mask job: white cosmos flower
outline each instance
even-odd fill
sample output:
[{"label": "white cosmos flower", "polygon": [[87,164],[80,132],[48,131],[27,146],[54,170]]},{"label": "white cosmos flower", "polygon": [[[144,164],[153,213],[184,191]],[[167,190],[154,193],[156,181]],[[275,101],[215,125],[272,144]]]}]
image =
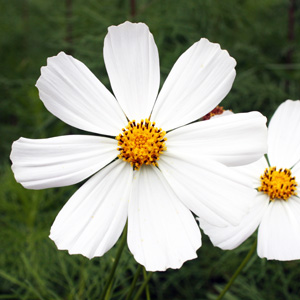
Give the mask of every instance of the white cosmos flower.
[{"label": "white cosmos flower", "polygon": [[83,63],[63,53],[48,59],[47,66],[41,69],[41,75],[36,85],[41,99],[48,110],[63,121],[77,128],[103,135],[71,135],[38,140],[22,138],[13,143],[11,157],[13,170],[17,181],[27,188],[40,189],[76,184],[94,174],[70,199],[57,216],[51,229],[50,236],[59,249],[67,249],[70,254],[81,254],[89,258],[103,255],[116,243],[128,219],[128,245],[136,260],[151,271],[179,268],[186,261],[196,257],[196,250],[202,245],[199,228],[191,212],[216,225],[238,224],[247,209],[247,202],[255,192],[234,176],[234,172],[223,164],[232,166],[250,163],[260,158],[266,151],[266,119],[258,112],[233,115],[204,122],[191,123],[211,111],[229,92],[235,77],[235,60],[218,45],[203,39],[193,45],[178,59],[158,95],[160,77],[158,52],[153,37],[145,24],[126,23],[109,27],[104,43],[104,60],[115,98]]},{"label": "white cosmos flower", "polygon": [[200,220],[200,225],[209,236],[214,245],[224,249],[232,249],[238,246],[244,241],[258,228],[258,240],[257,253],[262,258],[281,260],[289,260],[300,259],[300,200],[299,196],[300,173],[300,101],[295,101],[287,100],[278,107],[270,122],[268,130],[268,156],[270,167],[265,157],[250,165],[233,168],[240,172],[240,176],[244,176],[257,192],[251,203],[251,209],[238,226],[219,227],[213,226],[205,220]]}]

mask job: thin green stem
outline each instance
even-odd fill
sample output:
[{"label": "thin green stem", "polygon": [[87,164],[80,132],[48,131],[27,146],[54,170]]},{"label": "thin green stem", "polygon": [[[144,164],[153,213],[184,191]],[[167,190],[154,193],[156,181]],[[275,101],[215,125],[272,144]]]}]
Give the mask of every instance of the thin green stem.
[{"label": "thin green stem", "polygon": [[125,300],[129,300],[132,295],[135,288],[138,277],[142,269],[142,265],[141,267],[140,263],[137,269],[132,282],[131,285],[130,289],[127,295]]},{"label": "thin green stem", "polygon": [[229,289],[233,283],[236,278],[240,273],[246,265],[255,251],[257,245],[257,241],[256,239],[248,253],[233,275],[223,290],[216,299],[217,300],[221,300],[225,294]]},{"label": "thin green stem", "polygon": [[121,255],[126,244],[127,232],[127,223],[126,223],[121,240],[116,256],[115,260],[109,275],[108,279],[104,288],[101,294],[100,299],[101,300],[105,299],[110,286],[111,286],[112,280],[113,282],[115,272],[120,259]]},{"label": "thin green stem", "polygon": [[[146,298],[147,300],[151,300],[149,288],[149,286],[147,283],[145,290],[146,294]],[[143,270],[144,280],[146,280],[147,274],[146,270],[145,269],[144,267]]]},{"label": "thin green stem", "polygon": [[113,280],[111,280],[110,284],[107,291],[105,295],[105,299],[103,300],[109,300],[111,292],[112,287],[114,282],[114,277]]},{"label": "thin green stem", "polygon": [[136,294],[133,300],[138,300],[140,297],[143,291],[147,285],[152,276],[153,273],[152,272],[148,274],[148,275],[139,289]]}]

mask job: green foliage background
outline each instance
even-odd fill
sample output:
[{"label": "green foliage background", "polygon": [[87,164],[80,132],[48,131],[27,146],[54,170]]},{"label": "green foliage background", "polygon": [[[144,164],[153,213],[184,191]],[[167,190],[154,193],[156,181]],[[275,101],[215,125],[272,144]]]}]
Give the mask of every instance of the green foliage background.
[{"label": "green foliage background", "polygon": [[[300,59],[299,34],[300,3],[296,1],[270,0],[253,1],[249,0],[176,0],[148,0],[136,1],[134,17],[132,11],[132,0],[53,0],[49,1],[33,0],[0,0],[0,125],[0,166],[0,299],[98,299],[115,257],[115,247],[102,257],[89,260],[79,255],[71,256],[64,251],[59,251],[48,237],[50,226],[61,207],[80,185],[62,188],[39,191],[26,190],[14,180],[10,167],[9,155],[12,142],[22,136],[30,138],[41,138],[80,132],[65,124],[50,114],[39,99],[35,83],[40,73],[40,67],[46,64],[46,58],[55,55],[60,51],[65,51],[85,63],[106,86],[110,88],[102,56],[103,41],[108,27],[128,20],[146,22],[153,34],[160,53],[161,77],[163,82],[175,61],[187,48],[202,37],[221,44],[237,61],[237,76],[232,90],[222,103],[225,108],[229,108],[236,112],[257,110],[270,117],[280,103],[287,99],[299,99]],[[203,236],[203,245],[198,252],[198,259],[185,263],[181,269],[154,274],[149,284],[152,299],[214,299],[226,283],[250,248],[256,236],[252,237],[234,251],[222,251],[212,246],[207,237]],[[235,283],[224,299],[230,300],[243,299],[278,299],[297,300],[300,294],[300,265],[298,261],[288,262],[267,261],[255,255]],[[118,268],[110,299],[124,299],[137,266],[131,254],[126,248]],[[289,36],[289,10],[292,2],[296,3],[294,10],[295,25],[292,31],[295,36]],[[141,275],[139,283],[144,279]]]}]

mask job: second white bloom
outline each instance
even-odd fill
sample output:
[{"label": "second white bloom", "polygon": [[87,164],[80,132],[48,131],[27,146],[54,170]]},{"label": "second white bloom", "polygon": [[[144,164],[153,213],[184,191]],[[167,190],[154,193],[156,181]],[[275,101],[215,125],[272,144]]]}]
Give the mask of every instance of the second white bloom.
[{"label": "second white bloom", "polygon": [[287,100],[278,107],[270,122],[268,130],[268,158],[270,167],[265,157],[256,162],[245,166],[234,168],[243,177],[249,182],[256,191],[256,195],[251,202],[251,208],[249,212],[243,219],[240,225],[236,226],[231,225],[221,228],[213,226],[204,220],[200,220],[200,225],[210,237],[214,245],[218,246],[223,249],[232,249],[238,246],[245,240],[258,228],[257,252],[260,257],[270,259],[283,260],[281,261],[300,259],[300,200],[299,196],[300,172],[300,101],[295,101]]}]

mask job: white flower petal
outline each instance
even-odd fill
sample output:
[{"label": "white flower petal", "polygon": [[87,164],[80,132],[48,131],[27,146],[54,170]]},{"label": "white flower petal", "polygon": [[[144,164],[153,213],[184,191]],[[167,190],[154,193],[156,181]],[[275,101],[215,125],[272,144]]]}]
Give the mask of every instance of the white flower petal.
[{"label": "white flower petal", "polygon": [[255,190],[251,186],[249,182],[245,181],[233,170],[219,163],[206,159],[205,160],[186,158],[182,159],[174,156],[168,156],[168,150],[160,157],[159,166],[167,180],[181,201],[192,211],[202,219],[211,224],[217,226],[238,225],[248,209],[249,203],[253,198],[255,194]]},{"label": "white flower petal", "polygon": [[233,169],[239,173],[241,177],[242,175],[249,183],[251,182],[252,183],[252,187],[256,189],[261,186],[261,181],[260,176],[264,174],[265,169],[268,168],[268,164],[266,159],[264,155],[262,158],[250,164],[245,165],[241,166],[233,167]]},{"label": "white flower petal", "polygon": [[291,169],[292,175],[294,178],[295,176],[295,180],[297,184],[296,190],[298,197],[300,193],[300,162],[299,162]]},{"label": "white flower petal", "polygon": [[84,64],[73,57],[61,52],[56,56],[48,58],[46,67],[41,67],[41,75],[36,84],[41,99],[48,110],[54,115],[66,123],[77,128],[88,131],[115,136],[119,134],[121,130],[127,123],[125,116],[115,98]]},{"label": "white flower petal", "polygon": [[128,204],[132,181],[133,171],[130,165],[120,160],[118,160],[103,169],[86,182],[68,201],[59,213],[54,222],[51,229],[50,236],[60,250],[68,250],[70,254],[81,254],[89,258],[97,256],[101,256],[111,248],[116,242],[121,234],[126,222],[128,211]]},{"label": "white flower petal", "polygon": [[223,99],[231,89],[236,74],[235,69],[236,61],[230,56],[226,50],[221,50],[219,44],[210,43],[207,39],[202,38],[201,40],[193,45],[184,53],[178,59],[165,82],[159,95],[153,111],[151,119],[165,130],[173,129],[191,122],[205,115],[217,106]]},{"label": "white flower petal", "polygon": [[265,194],[258,192],[256,196],[252,201],[250,211],[243,218],[240,224],[236,226],[219,227],[213,226],[205,221],[200,219],[200,226],[203,230],[210,238],[214,246],[217,246],[225,250],[229,250],[233,249],[237,247],[249,237],[257,228],[268,206],[269,201],[269,197]]},{"label": "white flower petal", "polygon": [[292,196],[287,201],[279,200],[275,200],[270,203],[259,227],[258,236],[258,246],[257,248],[258,254],[261,258],[274,259],[283,261],[300,259],[300,223],[299,219],[300,211],[300,199]]},{"label": "white flower petal", "polygon": [[251,113],[234,114],[201,122],[197,122],[177,129],[166,134],[167,140],[166,145],[169,152],[174,153],[181,157],[198,156],[216,160],[224,164],[231,166],[246,164],[258,160],[267,150],[267,137],[266,118],[257,112],[249,112]]},{"label": "white flower petal", "polygon": [[12,167],[16,180],[22,184],[25,188],[36,189],[40,189],[70,185],[79,182],[93,174],[118,156],[117,141],[113,139],[101,137],[84,135],[70,135],[37,140],[33,139],[21,138],[13,143],[12,150],[10,158],[13,163]]},{"label": "white flower petal", "polygon": [[157,168],[150,166],[142,166],[140,170],[135,173],[131,197],[129,206],[128,223],[128,245],[136,260],[141,264],[149,271],[163,271],[169,268],[180,268],[184,262],[197,257],[196,251],[201,245],[201,237],[199,228],[191,212],[181,203],[172,190],[161,173]]},{"label": "white flower petal", "polygon": [[160,78],[159,69],[159,60],[158,51],[152,35],[146,25],[142,23],[135,24],[126,22],[118,26],[112,26],[108,28],[108,33],[104,42],[104,58],[106,67],[114,94],[122,107],[128,118],[131,120],[135,119],[139,122],[142,119],[149,118],[152,109],[158,92]]},{"label": "white flower petal", "polygon": [[268,155],[271,165],[279,167],[290,168],[296,163],[300,160],[300,133],[300,101],[287,100],[278,107],[271,120],[269,125],[268,142],[269,149],[268,151]]}]

